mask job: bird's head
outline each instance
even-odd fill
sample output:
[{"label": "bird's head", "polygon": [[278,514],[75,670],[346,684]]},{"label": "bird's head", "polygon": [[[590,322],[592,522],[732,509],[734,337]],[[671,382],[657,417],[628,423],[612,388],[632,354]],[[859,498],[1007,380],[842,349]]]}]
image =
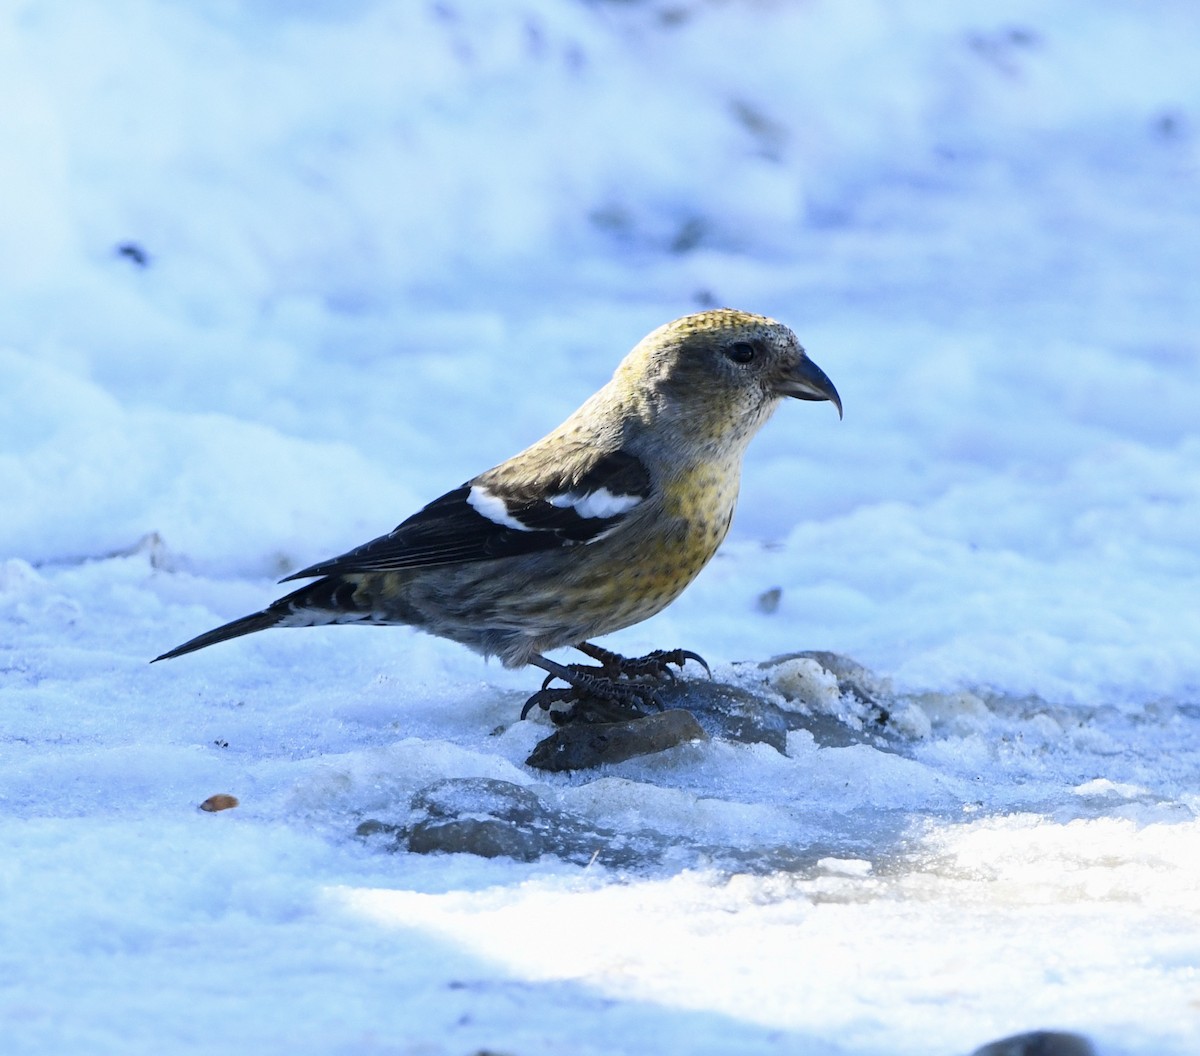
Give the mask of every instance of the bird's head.
[{"label": "bird's head", "polygon": [[752,436],[784,397],[833,402],[841,417],[842,407],[838,392],[824,372],[808,357],[792,330],[769,318],[731,309],[717,309],[685,316],[656,329],[639,343],[617,371],[645,393],[658,416],[670,416],[694,435],[698,433],[717,443],[728,443]]}]

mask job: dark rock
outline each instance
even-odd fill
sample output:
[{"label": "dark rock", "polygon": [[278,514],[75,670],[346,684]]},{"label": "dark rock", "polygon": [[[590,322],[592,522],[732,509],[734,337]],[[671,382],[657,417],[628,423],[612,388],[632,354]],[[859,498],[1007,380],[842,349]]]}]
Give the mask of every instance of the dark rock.
[{"label": "dark rock", "polygon": [[764,743],[785,754],[788,725],[787,714],[765,697],[735,685],[707,680],[678,680],[661,688],[659,695],[666,706],[687,709],[707,734],[714,738],[746,743]]},{"label": "dark rock", "polygon": [[470,853],[490,858],[506,856],[521,861],[532,861],[553,850],[549,838],[553,812],[546,808],[536,794],[511,782],[482,778],[442,779],[413,795],[411,806],[418,818],[407,832],[406,848],[417,853]]},{"label": "dark rock", "polygon": [[543,770],[558,771],[592,768],[602,764],[619,762],[633,757],[660,752],[688,741],[707,740],[709,736],[689,711],[674,708],[621,722],[605,723],[577,723],[561,727],[537,744],[526,761],[527,765]]},{"label": "dark rock", "polygon": [[368,839],[378,836],[391,837],[394,843],[404,833],[403,827],[392,823],[388,823],[378,819],[367,819],[359,824],[355,830],[355,835],[364,839]]},{"label": "dark rock", "polygon": [[438,852],[451,853],[468,853],[487,858],[506,857],[525,862],[535,861],[544,854],[557,852],[545,839],[545,832],[513,820],[501,818],[452,818],[448,819],[429,819],[414,826],[409,833],[407,844],[410,851],[423,854]]},{"label": "dark rock", "polygon": [[593,859],[610,866],[628,866],[655,857],[665,840],[660,834],[651,832],[621,833],[591,824],[584,817],[546,805],[535,792],[507,781],[482,778],[454,778],[441,780],[415,793],[411,804],[416,820],[406,828],[373,821],[359,825],[360,836],[394,835],[393,849],[405,849],[418,853],[469,853],[489,858],[505,856],[528,862],[549,854],[585,865]]},{"label": "dark rock", "polygon": [[1096,1056],[1096,1051],[1090,1041],[1083,1036],[1073,1033],[1050,1031],[1034,1031],[999,1039],[975,1050],[970,1056]]}]

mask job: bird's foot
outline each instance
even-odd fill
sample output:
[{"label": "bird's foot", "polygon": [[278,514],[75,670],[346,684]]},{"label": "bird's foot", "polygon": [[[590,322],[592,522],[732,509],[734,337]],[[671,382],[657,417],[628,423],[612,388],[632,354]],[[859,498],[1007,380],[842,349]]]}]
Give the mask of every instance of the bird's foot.
[{"label": "bird's foot", "polygon": [[[535,706],[550,713],[555,724],[615,722],[642,717],[651,709],[663,711],[663,704],[654,683],[666,680],[674,682],[678,677],[671,665],[681,669],[688,660],[699,662],[711,678],[709,666],[698,654],[684,649],[658,650],[637,658],[627,658],[591,643],[583,642],[576,648],[598,662],[594,665],[578,664],[562,665],[539,656],[534,662],[548,672],[539,691],[530,697],[520,713],[523,720]],[[566,683],[566,687],[558,688],[551,685],[556,679]],[[570,705],[558,710],[551,710],[558,704]]]},{"label": "bird's foot", "polygon": [[[535,706],[547,711],[555,725],[567,725],[577,723],[604,723],[619,722],[642,717],[652,708],[661,711],[663,706],[656,689],[648,683],[621,682],[598,673],[604,669],[571,664],[566,670],[570,677],[556,673],[548,675],[541,689],[528,698],[521,712],[521,719],[525,719]],[[570,682],[565,688],[550,688],[549,683],[556,678]],[[569,704],[566,708],[554,710],[555,704]]]},{"label": "bird's foot", "polygon": [[683,649],[655,650],[640,657],[626,657],[588,642],[583,642],[575,648],[598,661],[605,677],[612,680],[623,679],[634,681],[643,679],[666,680],[673,682],[677,679],[677,674],[669,664],[682,669],[688,660],[693,660],[703,667],[708,677],[712,677],[711,670],[703,657],[692,651]]}]

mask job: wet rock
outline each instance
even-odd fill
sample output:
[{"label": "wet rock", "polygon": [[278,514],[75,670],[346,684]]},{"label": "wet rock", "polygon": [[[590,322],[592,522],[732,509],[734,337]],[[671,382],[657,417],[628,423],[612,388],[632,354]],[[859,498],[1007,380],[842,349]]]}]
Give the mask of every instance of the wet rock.
[{"label": "wet rock", "polygon": [[970,1056],[1096,1056],[1096,1051],[1088,1039],[1075,1033],[1051,1031],[1034,1031],[1004,1038],[985,1045],[975,1050]]},{"label": "wet rock", "polygon": [[417,792],[411,802],[413,818],[407,827],[369,820],[358,827],[359,836],[389,838],[393,849],[424,853],[468,853],[490,858],[508,857],[529,863],[547,854],[582,864],[595,860],[610,866],[628,866],[654,857],[664,841],[661,834],[650,832],[621,832],[593,825],[581,816],[547,805],[535,792],[510,782],[483,778],[453,778],[441,780]]},{"label": "wet rock", "polygon": [[667,707],[687,708],[707,734],[713,738],[746,743],[764,743],[785,754],[788,728],[788,718],[783,710],[764,696],[735,685],[708,680],[677,681],[660,689],[660,696]]},{"label": "wet rock", "polygon": [[544,832],[550,813],[535,793],[516,784],[495,779],[476,778],[472,779],[445,779],[416,792],[410,805],[419,818],[408,831],[408,848],[418,853],[438,851],[471,853],[490,858],[504,856],[523,861],[534,861],[544,853]]},{"label": "wet rock", "polygon": [[689,711],[673,708],[626,721],[607,723],[577,723],[561,727],[537,744],[526,761],[527,765],[543,770],[558,771],[593,768],[604,763],[614,763],[638,756],[660,752],[683,743],[696,740],[707,740],[709,736]]},{"label": "wet rock", "polygon": [[[402,826],[392,823],[385,822],[379,819],[369,819],[360,823],[355,830],[355,835],[365,840],[374,839],[378,837],[389,839],[392,844],[397,844],[403,836],[405,831]],[[395,845],[389,849],[396,850]]]}]

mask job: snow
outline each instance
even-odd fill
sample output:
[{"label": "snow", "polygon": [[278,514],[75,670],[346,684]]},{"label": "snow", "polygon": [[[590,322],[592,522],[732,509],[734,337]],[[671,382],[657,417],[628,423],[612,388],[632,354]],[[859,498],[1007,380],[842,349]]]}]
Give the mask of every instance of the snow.
[{"label": "snow", "polygon": [[[995,1036],[1044,1027],[1080,1030],[1106,1054],[1186,1054],[1200,1049],[1200,606],[1200,311],[1195,262],[1200,239],[1200,14],[1184,0],[1005,3],[437,3],[166,4],[143,0],[15,0],[0,15],[0,394],[0,1023],[7,1053],[967,1053]],[[540,437],[606,380],[623,353],[658,324],[712,302],[765,313],[789,323],[844,396],[844,422],[824,403],[783,406],[751,447],[732,538],[674,606],[603,643],[630,654],[681,644],[734,678],[734,663],[805,649],[834,649],[891,681],[904,751],[789,735],[788,752],[712,740],[579,775],[544,775],[523,765],[546,722],[515,720],[538,679],[405,629],[326,628],[260,634],[153,667],[150,657],[279,596],[277,577],[384,533],[419,506]],[[645,869],[384,852],[353,834],[363,818],[404,815],[411,794],[441,777],[509,780],[608,829],[658,832],[677,849]],[[241,806],[210,815],[195,808],[212,793],[233,793]],[[704,846],[735,851],[740,868],[695,852]]]}]

